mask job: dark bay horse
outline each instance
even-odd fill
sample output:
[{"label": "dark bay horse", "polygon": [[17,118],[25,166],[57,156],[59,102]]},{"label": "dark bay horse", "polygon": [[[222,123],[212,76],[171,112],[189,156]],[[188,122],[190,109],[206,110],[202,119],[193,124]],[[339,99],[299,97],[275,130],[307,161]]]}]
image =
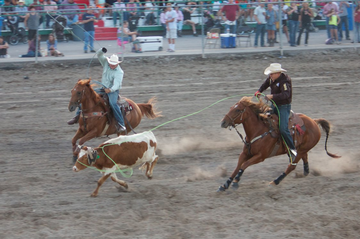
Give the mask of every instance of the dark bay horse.
[{"label": "dark bay horse", "polygon": [[112,117],[109,125],[106,114],[109,112],[109,106],[106,106],[102,97],[93,90],[90,84],[90,79],[79,79],[71,92],[71,96],[68,108],[70,112],[74,111],[81,104],[82,113],[80,114],[79,123],[79,127],[72,140],[74,160],[77,158],[76,145],[78,138],[80,147],[87,141],[93,138],[105,135],[119,134],[125,134],[138,126],[143,116],[152,119],[156,118],[160,116],[160,112],[156,112],[154,108],[155,98],[151,98],[147,103],[136,103],[131,100],[126,98],[126,100],[133,109],[128,114],[124,115],[124,119],[126,131],[118,133],[115,125],[117,121]]},{"label": "dark bay horse", "polygon": [[[287,149],[285,145],[279,137],[274,137],[271,135],[270,128],[264,115],[270,108],[263,100],[256,102],[251,101],[252,97],[244,97],[238,102],[232,106],[221,122],[221,127],[225,128],[232,127],[242,124],[246,135],[246,142],[242,152],[239,157],[237,166],[232,174],[225,184],[219,187],[219,191],[225,191],[231,185],[236,189],[241,176],[247,167],[262,162],[267,158],[287,153]],[[297,138],[296,143],[297,155],[292,164],[290,163],[284,173],[269,184],[278,185],[289,173],[295,169],[297,163],[302,159],[304,164],[304,176],[308,175],[309,171],[308,160],[308,152],[319,142],[321,135],[319,124],[326,133],[325,150],[330,157],[337,158],[341,157],[327,152],[327,142],[330,131],[330,123],[324,119],[313,119],[303,114],[297,114],[303,122],[306,130],[301,135],[295,132]]]}]

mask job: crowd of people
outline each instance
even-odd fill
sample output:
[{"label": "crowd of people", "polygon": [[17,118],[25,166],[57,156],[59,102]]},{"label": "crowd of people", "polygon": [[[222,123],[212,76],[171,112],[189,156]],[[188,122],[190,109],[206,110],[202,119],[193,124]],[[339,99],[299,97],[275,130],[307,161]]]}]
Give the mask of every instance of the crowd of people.
[{"label": "crowd of people", "polygon": [[[305,34],[303,42],[306,47],[309,43],[310,33],[314,27],[312,21],[318,14],[320,6],[326,25],[327,35],[326,44],[339,44],[344,40],[350,41],[349,24],[350,19],[348,15],[349,2],[342,1],[318,3],[305,1],[301,3],[288,3],[284,2],[279,4],[277,0],[260,0],[255,2],[243,0],[214,1],[208,2],[177,1],[170,3],[164,0],[159,1],[151,0],[106,0],[89,0],[90,5],[87,12],[82,14],[77,3],[72,0],[1,0],[5,2],[0,7],[0,14],[17,28],[22,21],[26,29],[29,42],[29,51],[25,56],[32,56],[35,48],[36,34],[40,24],[44,23],[48,29],[51,21],[56,19],[60,15],[66,19],[66,24],[69,28],[74,24],[84,24],[84,53],[95,51],[93,46],[94,34],[94,23],[103,15],[113,16],[113,25],[120,28],[118,37],[129,38],[129,42],[136,42],[137,33],[136,28],[139,18],[144,18],[144,25],[162,25],[164,30],[163,36],[169,39],[169,52],[175,51],[175,39],[182,36],[183,25],[190,25],[194,37],[198,36],[196,29],[197,22],[192,19],[192,14],[200,12],[201,7],[206,21],[212,20],[212,24],[208,27],[213,27],[215,20],[221,23],[220,27],[224,25],[224,32],[236,34],[238,27],[248,21],[256,22],[254,46],[258,47],[260,37],[260,47],[268,46],[273,47],[277,40],[281,28],[290,46],[295,47],[301,44],[303,34]],[[353,14],[355,21],[354,30],[356,35],[352,42],[360,42],[360,8],[358,3]],[[0,38],[0,58],[10,57],[6,52],[9,46],[8,42],[4,38]],[[48,55],[57,56],[64,55],[56,49],[47,48]],[[138,45],[134,45],[134,52],[142,52]],[[56,33],[48,37],[56,39]],[[39,9],[47,12],[39,13]],[[123,25],[117,24],[118,20]],[[281,21],[278,20],[281,13]]]}]

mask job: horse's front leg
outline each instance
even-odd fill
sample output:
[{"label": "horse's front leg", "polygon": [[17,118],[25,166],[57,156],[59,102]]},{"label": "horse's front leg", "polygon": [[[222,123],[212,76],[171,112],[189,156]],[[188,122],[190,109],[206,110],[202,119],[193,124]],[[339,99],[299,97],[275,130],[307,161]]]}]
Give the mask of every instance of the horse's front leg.
[{"label": "horse's front leg", "polygon": [[[219,187],[218,192],[220,191],[224,191],[229,188],[230,185],[234,179],[235,176],[238,172],[241,166],[245,161],[247,158],[246,154],[243,152],[242,152],[239,157],[237,166],[230,177],[229,178],[225,183],[225,184]],[[240,176],[236,177],[236,184],[240,179],[241,174]]]},{"label": "horse's front leg", "polygon": [[76,144],[77,140],[80,138],[84,136],[84,132],[79,128],[74,136],[72,140],[72,145],[73,157],[73,161],[74,163],[77,159]]},{"label": "horse's front leg", "polygon": [[[229,187],[235,176],[235,180],[236,180],[233,184],[233,186],[237,189],[239,180],[246,168],[250,166],[258,163],[263,161],[264,159],[261,154],[254,155],[254,156],[247,160],[245,153],[242,153],[239,158],[238,165],[231,176],[226,182],[224,185],[219,187],[218,191],[224,191]],[[242,158],[242,154],[244,154],[244,158]]]},{"label": "horse's front leg", "polygon": [[96,137],[97,135],[97,130],[96,128],[88,132],[81,138],[80,137],[79,144],[81,146],[87,141],[91,139]]}]

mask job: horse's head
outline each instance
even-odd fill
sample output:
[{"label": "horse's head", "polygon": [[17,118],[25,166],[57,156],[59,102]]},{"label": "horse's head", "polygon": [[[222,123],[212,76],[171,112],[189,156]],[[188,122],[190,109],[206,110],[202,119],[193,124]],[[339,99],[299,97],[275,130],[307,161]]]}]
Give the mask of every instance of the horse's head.
[{"label": "horse's head", "polygon": [[246,108],[246,106],[239,101],[231,107],[229,111],[222,120],[221,123],[221,127],[223,128],[227,128],[231,126],[234,127],[238,124],[241,124],[243,119],[243,113],[245,112]]},{"label": "horse's head", "polygon": [[269,108],[269,107],[264,101],[260,99],[257,103],[252,101],[252,97],[243,97],[241,100],[231,107],[229,111],[225,116],[221,122],[221,127],[226,128],[231,126],[234,127],[237,125],[243,123],[252,113],[256,118],[260,119],[262,113],[266,112]]},{"label": "horse's head", "polygon": [[79,79],[78,81],[74,87],[71,91],[71,97],[69,103],[68,108],[70,112],[74,111],[79,105],[83,99],[83,95],[84,97],[86,90],[87,92],[87,88],[90,88],[90,80],[92,79],[88,78],[90,79]]}]

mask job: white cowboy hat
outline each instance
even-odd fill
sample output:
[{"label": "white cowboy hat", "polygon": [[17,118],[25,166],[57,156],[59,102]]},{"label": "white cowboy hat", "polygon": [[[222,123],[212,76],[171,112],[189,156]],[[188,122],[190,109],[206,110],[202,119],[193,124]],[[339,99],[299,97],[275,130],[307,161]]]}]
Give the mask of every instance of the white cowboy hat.
[{"label": "white cowboy hat", "polygon": [[281,68],[281,64],[277,63],[271,63],[273,64],[269,64],[271,65],[265,69],[264,74],[267,75],[272,74],[270,73],[286,72],[286,70]]},{"label": "white cowboy hat", "polygon": [[17,2],[21,3],[25,3],[25,0],[20,0]]},{"label": "white cowboy hat", "polygon": [[122,62],[123,61],[119,61],[119,59],[117,55],[116,54],[112,54],[114,55],[111,55],[111,57],[107,57],[107,59],[108,63],[112,65],[116,65]]}]

